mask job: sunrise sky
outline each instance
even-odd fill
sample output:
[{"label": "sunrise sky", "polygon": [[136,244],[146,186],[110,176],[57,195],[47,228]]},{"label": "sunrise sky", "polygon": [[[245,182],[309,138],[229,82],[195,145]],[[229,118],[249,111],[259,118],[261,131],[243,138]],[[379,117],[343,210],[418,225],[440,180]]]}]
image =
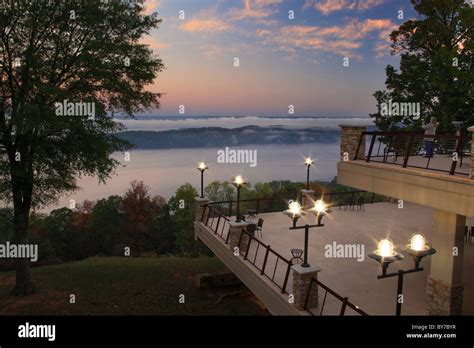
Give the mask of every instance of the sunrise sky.
[{"label": "sunrise sky", "polygon": [[[153,31],[145,40],[163,60],[167,69],[160,74],[151,90],[163,93],[161,109],[150,114],[168,116],[179,115],[179,105],[185,105],[185,116],[209,115],[224,116],[288,116],[288,105],[295,105],[295,116],[367,116],[376,109],[373,92],[384,87],[385,75],[384,70],[387,64],[398,65],[399,57],[390,56],[389,33],[415,14],[409,0],[158,0],[147,0],[147,11],[156,11],[163,22],[158,30]],[[349,57],[349,67],[343,67],[343,57]],[[404,11],[404,20],[398,19],[399,9]],[[234,60],[238,56],[241,67],[234,67]],[[180,11],[184,11],[185,19],[179,19]],[[294,11],[294,19],[289,19],[289,11]]]}]

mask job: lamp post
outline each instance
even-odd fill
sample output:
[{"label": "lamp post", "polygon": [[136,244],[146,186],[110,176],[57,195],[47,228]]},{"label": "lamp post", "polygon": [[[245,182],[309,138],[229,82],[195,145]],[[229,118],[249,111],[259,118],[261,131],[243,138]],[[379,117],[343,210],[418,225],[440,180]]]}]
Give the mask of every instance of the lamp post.
[{"label": "lamp post", "polygon": [[314,160],[310,157],[306,157],[304,163],[305,164],[307,168],[306,183],[306,190],[309,190],[309,175],[310,167],[314,164]]},{"label": "lamp post", "polygon": [[420,263],[423,257],[434,254],[437,251],[429,245],[423,235],[419,234],[414,234],[406,248],[405,252],[413,257],[415,266],[413,269],[405,270],[398,270],[398,272],[387,273],[388,266],[393,262],[401,260],[405,257],[396,251],[393,244],[390,240],[386,239],[379,241],[377,248],[374,252],[368,254],[368,256],[381,264],[382,270],[382,274],[376,277],[379,279],[394,277],[398,277],[396,303],[396,315],[400,317],[403,300],[403,282],[405,274],[414,273],[423,271],[423,267],[420,267]]},{"label": "lamp post", "polygon": [[236,222],[240,222],[240,190],[242,186],[246,184],[246,182],[244,178],[240,175],[234,177],[232,184],[237,188],[237,209]]},{"label": "lamp post", "polygon": [[201,175],[201,193],[200,198],[204,198],[204,191],[203,193],[204,187],[204,173],[208,168],[204,162],[200,162],[198,165],[198,167],[196,169],[200,171]]},{"label": "lamp post", "polygon": [[290,217],[293,223],[289,230],[295,230],[304,229],[305,233],[304,242],[304,260],[300,267],[309,268],[310,266],[308,260],[308,249],[309,229],[315,227],[323,227],[322,218],[331,211],[327,209],[327,205],[321,200],[317,200],[319,201],[314,202],[314,206],[308,210],[315,215],[317,219],[317,224],[307,224],[299,226],[296,225],[299,218],[306,214],[300,203],[296,201],[290,201],[289,206],[287,210],[282,213]]}]

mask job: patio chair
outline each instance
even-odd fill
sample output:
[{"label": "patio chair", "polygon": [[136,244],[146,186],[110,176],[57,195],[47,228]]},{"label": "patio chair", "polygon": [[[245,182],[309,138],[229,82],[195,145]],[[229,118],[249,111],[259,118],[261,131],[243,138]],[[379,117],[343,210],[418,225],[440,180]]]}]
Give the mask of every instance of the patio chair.
[{"label": "patio chair", "polygon": [[364,210],[365,212],[365,198],[362,196],[358,198],[357,202],[357,206],[359,210]]},{"label": "patio chair", "polygon": [[254,236],[257,228],[257,225],[252,223],[248,225],[247,226],[246,230],[250,235]]},{"label": "patio chair", "polygon": [[261,237],[263,237],[263,231],[262,233],[263,224],[264,220],[261,218],[260,217],[256,226],[256,231],[259,232]]},{"label": "patio chair", "polygon": [[351,209],[353,209],[353,201],[352,197],[347,197],[346,199],[345,197],[344,204],[344,210]]}]

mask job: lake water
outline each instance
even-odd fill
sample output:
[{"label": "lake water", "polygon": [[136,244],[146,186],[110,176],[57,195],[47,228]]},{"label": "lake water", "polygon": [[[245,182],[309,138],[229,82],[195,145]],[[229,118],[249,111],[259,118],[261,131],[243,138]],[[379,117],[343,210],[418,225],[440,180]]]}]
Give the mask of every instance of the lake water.
[{"label": "lake water", "polygon": [[130,186],[130,182],[134,180],[142,180],[146,185],[150,186],[151,192],[169,198],[173,195],[178,187],[186,183],[190,183],[199,189],[200,181],[200,174],[195,168],[199,161],[205,161],[209,168],[205,173],[205,185],[213,180],[230,181],[234,175],[242,174],[252,184],[259,182],[268,182],[274,180],[306,181],[306,170],[303,164],[303,157],[310,155],[316,160],[316,164],[311,170],[310,176],[311,180],[332,180],[336,174],[336,166],[339,156],[339,143],[332,144],[274,145],[238,147],[241,149],[257,150],[257,165],[254,169],[247,164],[225,164],[217,163],[217,149],[208,148],[204,149],[137,150],[130,152],[131,157],[129,162],[125,162],[122,153],[113,156],[123,164],[116,169],[116,173],[104,184],[99,185],[95,177],[82,177],[78,182],[81,189],[73,194],[61,198],[56,206],[50,206],[48,210],[69,205],[69,200],[74,199],[78,204],[84,200],[95,200],[107,197],[111,195],[123,195]]}]

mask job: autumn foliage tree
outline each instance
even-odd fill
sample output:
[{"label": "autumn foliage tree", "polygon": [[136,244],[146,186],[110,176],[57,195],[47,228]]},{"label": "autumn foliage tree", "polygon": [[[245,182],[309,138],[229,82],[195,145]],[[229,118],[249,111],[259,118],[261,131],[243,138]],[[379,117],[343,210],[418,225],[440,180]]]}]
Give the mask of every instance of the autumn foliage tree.
[{"label": "autumn foliage tree", "polygon": [[122,200],[122,208],[126,217],[124,227],[131,250],[132,256],[140,256],[141,251],[144,243],[152,243],[153,235],[158,223],[161,210],[167,201],[162,196],[150,196],[149,187],[145,185],[142,181],[132,181],[131,184],[132,187],[126,192]]}]

